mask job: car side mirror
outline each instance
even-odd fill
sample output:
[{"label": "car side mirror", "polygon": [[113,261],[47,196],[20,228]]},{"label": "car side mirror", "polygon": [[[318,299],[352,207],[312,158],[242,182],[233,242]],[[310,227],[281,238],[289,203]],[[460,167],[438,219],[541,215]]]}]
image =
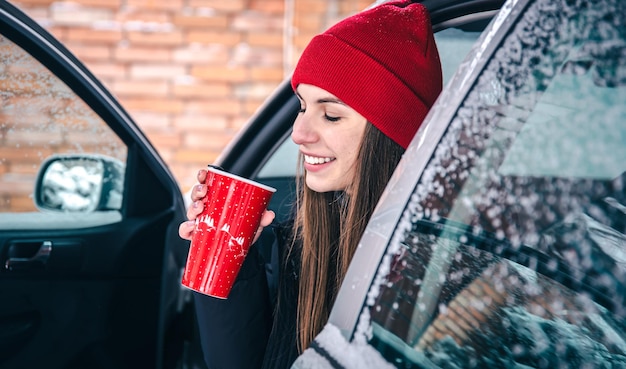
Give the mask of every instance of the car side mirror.
[{"label": "car side mirror", "polygon": [[122,203],[125,166],[122,162],[114,158],[97,155],[63,155],[53,155],[44,161],[38,173],[35,187],[34,198],[35,204],[41,211],[86,213],[96,211],[117,210],[121,209]]}]

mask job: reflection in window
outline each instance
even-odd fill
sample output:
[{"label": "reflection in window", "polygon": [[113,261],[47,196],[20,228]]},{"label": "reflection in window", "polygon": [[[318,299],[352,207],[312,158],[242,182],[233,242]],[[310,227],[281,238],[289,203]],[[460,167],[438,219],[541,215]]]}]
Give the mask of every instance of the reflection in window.
[{"label": "reflection in window", "polygon": [[8,39],[0,34],[0,212],[10,213],[36,211],[32,196],[36,175],[43,161],[54,154],[99,154],[114,158],[122,162],[126,161],[127,148],[100,117],[85,104],[73,91],[35,59]]},{"label": "reflection in window", "polygon": [[626,144],[626,2],[614,0],[583,8],[577,3],[536,1],[500,47],[461,106],[416,187],[389,250],[389,262],[383,266],[363,317],[371,317],[370,343],[401,368],[440,366],[465,368],[482,367],[585,368],[626,367]]},{"label": "reflection in window", "polygon": [[[370,342],[395,362],[404,362],[398,367],[419,367],[426,363],[444,367],[449,362],[463,368],[491,366],[509,368],[520,364],[532,367],[579,367],[618,366],[626,363],[626,333],[624,323],[592,300],[604,297],[589,285],[576,286],[585,293],[576,293],[564,286],[573,282],[563,265],[554,265],[528,250],[519,250],[516,258],[522,261],[532,260],[528,267],[454,240],[465,233],[452,234],[450,229],[421,223],[418,231],[410,234],[413,243],[397,256],[385,288],[372,312],[374,322],[374,339]],[[467,242],[482,247],[489,247],[489,241],[474,237]]]}]

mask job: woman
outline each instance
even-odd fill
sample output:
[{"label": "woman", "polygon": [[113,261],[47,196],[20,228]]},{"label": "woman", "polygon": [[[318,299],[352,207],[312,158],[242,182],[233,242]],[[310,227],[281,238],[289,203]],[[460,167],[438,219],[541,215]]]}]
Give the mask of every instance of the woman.
[{"label": "woman", "polygon": [[[264,231],[264,235],[271,231],[271,238],[278,249],[279,276],[276,302],[271,297],[264,265],[272,261],[262,259],[260,250],[268,245],[263,239],[256,243],[248,255],[229,298],[223,301],[195,293],[196,308],[204,353],[209,368],[288,368],[326,323],[331,307],[359,240],[382,192],[402,155],[442,88],[441,68],[428,14],[423,6],[406,1],[392,1],[349,17],[313,39],[303,53],[292,76],[292,86],[301,103],[301,110],[293,125],[292,140],[299,145],[302,176],[298,176],[296,209],[293,221],[286,225],[273,225]],[[192,206],[187,210],[190,221],[180,224],[181,238],[190,239],[194,228],[193,221],[202,210],[200,200],[206,193],[205,185],[198,185],[192,192]],[[274,212],[266,211],[261,225],[267,228],[273,220]],[[200,170],[198,181],[204,183],[206,171]]]}]

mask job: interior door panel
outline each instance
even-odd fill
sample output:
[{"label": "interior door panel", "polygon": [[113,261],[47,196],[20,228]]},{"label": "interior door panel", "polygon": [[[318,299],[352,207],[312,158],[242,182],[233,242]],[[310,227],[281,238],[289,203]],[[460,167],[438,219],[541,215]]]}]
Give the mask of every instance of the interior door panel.
[{"label": "interior door panel", "polygon": [[[0,85],[0,234],[0,366],[7,369],[35,368],[58,369],[87,368],[159,368],[174,367],[183,350],[187,326],[192,328],[185,296],[189,293],[180,287],[180,273],[185,261],[187,242],[178,237],[178,226],[185,217],[184,203],[177,184],[158,154],[128,115],[99,82],[64,48],[45,31],[7,2],[0,2],[0,79],[16,82]],[[78,212],[41,210],[35,206],[33,193],[42,164],[53,155],[67,155],[108,157],[120,163],[123,178],[118,178],[117,205],[113,209]],[[75,181],[82,185],[86,176]]]}]

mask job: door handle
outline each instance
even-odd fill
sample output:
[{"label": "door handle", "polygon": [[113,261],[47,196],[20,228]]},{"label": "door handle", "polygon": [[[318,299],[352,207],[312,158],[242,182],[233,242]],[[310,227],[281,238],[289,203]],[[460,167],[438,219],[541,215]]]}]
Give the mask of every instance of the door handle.
[{"label": "door handle", "polygon": [[31,269],[42,269],[46,264],[52,251],[52,241],[42,241],[44,242],[38,243],[27,242],[12,244],[9,248],[8,258],[5,263],[5,269],[11,271]]}]

